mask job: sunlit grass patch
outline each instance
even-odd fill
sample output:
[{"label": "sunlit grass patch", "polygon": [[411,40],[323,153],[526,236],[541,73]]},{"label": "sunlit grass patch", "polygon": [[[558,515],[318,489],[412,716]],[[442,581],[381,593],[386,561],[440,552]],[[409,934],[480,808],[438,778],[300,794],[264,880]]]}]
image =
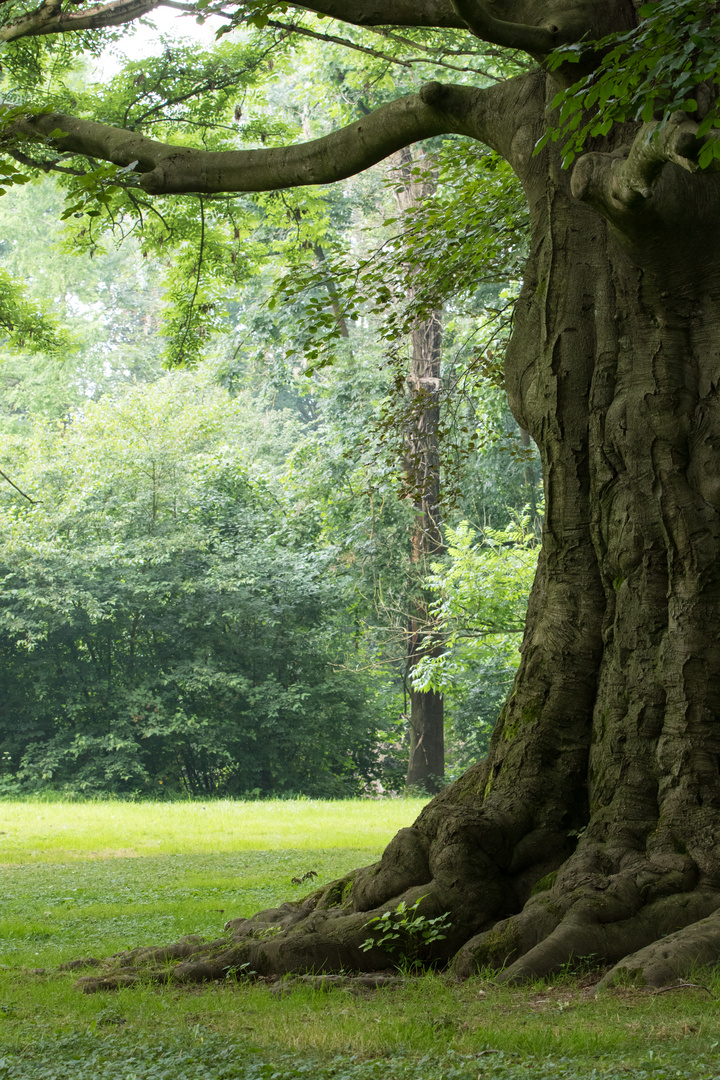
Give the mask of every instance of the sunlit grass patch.
[{"label": "sunlit grass patch", "polygon": [[143,855],[217,854],[251,850],[307,850],[330,848],[381,849],[397,829],[412,822],[426,800],[417,799],[328,801],[300,799],[296,800],[179,802],[142,802],[96,801],[84,802],[0,801],[0,864],[62,861],[79,858],[133,857]]},{"label": "sunlit grass patch", "polygon": [[312,884],[326,883],[379,854],[379,850],[333,848],[295,851],[247,851],[233,854],[161,856],[96,860],[75,860],[69,863],[22,864],[0,870],[0,963],[46,967],[82,955],[102,956],[141,944],[170,942],[187,933],[197,933],[212,939],[221,936],[225,922],[306,894],[311,885],[296,887],[290,880],[312,869],[317,875]]}]

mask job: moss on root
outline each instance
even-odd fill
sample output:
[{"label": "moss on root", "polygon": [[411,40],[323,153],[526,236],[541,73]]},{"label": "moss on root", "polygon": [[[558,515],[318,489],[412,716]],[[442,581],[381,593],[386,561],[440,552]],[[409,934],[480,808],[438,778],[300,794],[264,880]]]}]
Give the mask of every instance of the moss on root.
[{"label": "moss on root", "polygon": [[481,970],[500,970],[517,957],[520,950],[520,939],[512,918],[497,923],[493,928],[478,935],[464,946],[453,962],[452,967],[455,974],[462,978]]},{"label": "moss on root", "polygon": [[540,893],[550,890],[553,886],[557,877],[558,871],[555,870],[538,880],[533,887],[531,891],[531,895],[534,896]]}]

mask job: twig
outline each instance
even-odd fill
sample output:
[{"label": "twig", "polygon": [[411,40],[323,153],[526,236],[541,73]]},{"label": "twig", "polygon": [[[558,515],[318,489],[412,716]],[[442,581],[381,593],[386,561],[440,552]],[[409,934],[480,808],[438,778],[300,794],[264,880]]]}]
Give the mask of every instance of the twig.
[{"label": "twig", "polygon": [[190,302],[181,340],[178,352],[181,361],[190,328],[190,323],[192,316],[195,303],[198,293],[200,285],[204,252],[205,238],[205,218],[204,201],[201,195],[199,199],[200,204],[201,218],[201,231],[198,255],[197,273],[195,282],[194,291]]},{"label": "twig", "polygon": [[668,986],[660,988],[653,993],[657,995],[679,989],[698,989],[707,992],[712,999],[713,995],[709,988],[703,985],[680,980],[678,983]]},{"label": "twig", "polygon": [[17,491],[28,501],[33,505],[37,505],[37,501],[33,499],[29,496],[21,489],[0,469],[0,475]]}]

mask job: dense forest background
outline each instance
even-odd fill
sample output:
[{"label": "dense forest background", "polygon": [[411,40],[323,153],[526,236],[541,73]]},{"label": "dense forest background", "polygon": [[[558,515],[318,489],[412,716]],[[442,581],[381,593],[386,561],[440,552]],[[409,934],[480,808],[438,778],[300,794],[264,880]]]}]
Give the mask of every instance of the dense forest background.
[{"label": "dense forest background", "polygon": [[[4,341],[0,373],[0,794],[53,790],[72,794],[341,796],[402,791],[407,767],[409,685],[444,695],[448,777],[483,755],[500,705],[511,689],[543,509],[537,453],[506,408],[500,366],[525,246],[523,202],[507,167],[483,148],[440,138],[332,188],[218,199],[189,196],[151,204],[94,174],[91,181],[61,174],[18,183],[0,200],[0,303]],[[120,113],[148,124],[153,79],[164,91],[163,125],[184,122],[247,145],[310,138],[451,66],[455,80],[479,75],[448,34],[361,44],[364,31],[335,46],[257,20],[210,50],[186,37],[164,39],[154,58],[129,61],[106,52],[61,63],[63,87],[110,116]],[[433,394],[442,540],[432,557],[418,559],[413,540],[419,493],[411,433],[422,401],[407,382],[414,331],[433,318],[441,330],[440,377]],[[421,605],[436,644],[418,664],[408,663],[408,625]],[[489,54],[483,78],[492,79],[509,65]]]}]

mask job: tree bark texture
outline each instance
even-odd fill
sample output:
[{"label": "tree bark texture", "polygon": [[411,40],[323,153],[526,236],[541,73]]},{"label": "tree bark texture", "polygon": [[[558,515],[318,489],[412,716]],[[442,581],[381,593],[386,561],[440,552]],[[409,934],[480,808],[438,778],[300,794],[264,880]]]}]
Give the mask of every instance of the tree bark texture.
[{"label": "tree bark texture", "polygon": [[[410,370],[407,380],[409,412],[406,436],[405,474],[406,487],[416,509],[411,540],[410,611],[408,616],[405,677],[410,697],[409,737],[410,741],[406,784],[434,794],[440,789],[445,770],[444,743],[444,706],[442,694],[414,689],[413,672],[423,657],[440,655],[441,646],[434,631],[435,623],[429,612],[429,600],[421,581],[430,573],[431,563],[444,549],[441,527],[440,477],[440,443],[439,439],[442,344],[442,311],[434,310],[415,322],[410,339]],[[433,193],[436,185],[428,159],[422,153],[414,158],[407,148],[395,156],[397,167],[396,203],[401,213],[407,212]]]},{"label": "tree bark texture", "polygon": [[[541,450],[546,504],[542,551],[531,596],[518,676],[496,727],[488,757],[430,802],[411,828],[400,830],[376,865],[363,868],[295,903],[228,924],[228,938],[212,945],[187,942],[162,950],[124,955],[110,972],[85,982],[88,989],[117,985],[154,965],[159,978],[186,980],[213,977],[245,961],[259,972],[378,970],[390,962],[381,947],[362,951],[368,919],[405,901],[431,917],[448,911],[452,930],[425,957],[466,976],[489,965],[510,981],[549,973],[574,956],[595,956],[611,982],[620,971],[656,986],[688,973],[691,966],[720,958],[720,177],[694,172],[684,127],[653,142],[639,123],[616,127],[567,173],[554,146],[533,154],[557,88],[541,70],[498,89],[493,110],[478,96],[476,136],[507,156],[525,188],[531,212],[532,246],[506,360],[506,385],[513,414]],[[425,95],[432,108],[444,107],[441,87]]]},{"label": "tree bark texture", "polygon": [[[439,426],[440,420],[440,369],[442,342],[441,312],[434,311],[414,326],[411,343],[411,368],[408,385],[412,406],[412,429],[408,434],[409,480],[415,490],[416,513],[413,526],[411,558],[415,578],[428,576],[432,559],[438,557],[443,550],[441,527]],[[426,594],[422,590],[415,598],[408,625],[407,676],[410,683],[410,748],[406,785],[420,787],[431,793],[439,791],[445,770],[444,745],[444,708],[442,694],[415,689],[412,684],[412,673],[424,656],[440,656],[441,645],[436,636]]]}]

